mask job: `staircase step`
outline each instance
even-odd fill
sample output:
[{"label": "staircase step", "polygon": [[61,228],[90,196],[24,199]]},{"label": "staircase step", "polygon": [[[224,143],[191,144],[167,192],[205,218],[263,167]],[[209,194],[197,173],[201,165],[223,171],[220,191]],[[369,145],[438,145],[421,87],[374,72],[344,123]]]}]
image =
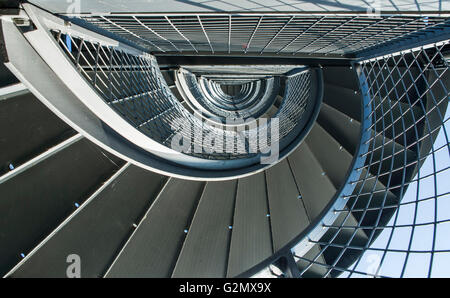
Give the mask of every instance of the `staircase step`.
[{"label": "staircase step", "polygon": [[346,180],[347,172],[351,164],[353,157],[327,132],[316,122],[305,141],[308,145],[316,158],[319,162],[323,170],[334,186],[337,190]]},{"label": "staircase step", "polygon": [[13,177],[0,184],[0,193],[2,193],[2,200],[0,200],[0,242],[4,244],[0,245],[0,274],[4,274],[21,260],[21,254],[26,255],[35,247],[80,205],[105,181],[121,166],[122,162],[116,158],[105,153],[87,140],[82,139]]},{"label": "staircase step", "polygon": [[179,257],[172,276],[172,277],[216,278],[226,277],[230,239],[231,239],[237,180],[230,181],[216,182],[208,182],[201,198]]},{"label": "staircase step", "polygon": [[362,98],[360,93],[355,93],[358,89],[355,90],[335,85],[329,84],[325,84],[324,88],[324,92],[323,101],[327,104],[340,111],[352,118],[361,122],[361,112]]},{"label": "staircase step", "polygon": [[265,259],[271,256],[273,252],[272,245],[272,239],[269,214],[267,193],[264,173],[259,173],[246,178],[239,179],[236,198],[233,228],[231,239],[227,277],[234,277],[244,272]]},{"label": "staircase step", "polygon": [[22,164],[60,143],[70,137],[76,135],[75,131],[63,122],[30,93],[27,93],[4,100],[0,102],[0,148],[0,174],[8,172],[11,165],[16,168]]},{"label": "staircase step", "polygon": [[383,65],[375,65],[370,73],[369,78],[371,84],[369,87],[373,96],[381,97],[385,97],[395,101],[399,100],[404,103],[410,102],[412,105],[423,93],[427,89],[424,76],[420,74],[422,71],[414,65],[405,67],[404,61],[398,61],[398,58],[393,58],[397,60],[398,64],[395,68],[383,66],[383,70],[379,68]]},{"label": "staircase step", "polygon": [[287,160],[284,160],[266,171],[266,175],[267,191],[268,195],[273,244],[275,252],[279,250],[303,231],[309,224],[309,220],[304,206],[301,200],[299,200],[299,193],[294,178],[292,174]]},{"label": "staircase step", "polygon": [[133,224],[138,222],[140,217],[144,216],[144,210],[150,205],[165,182],[165,177],[128,164],[115,174],[81,206],[42,243],[36,248],[35,252],[27,257],[24,262],[9,276],[14,277],[38,277],[65,278],[68,265],[66,260],[69,255],[76,254],[80,257],[82,263],[81,270],[81,277],[86,278],[101,277],[121,246],[133,231]]},{"label": "staircase step", "polygon": [[356,150],[360,140],[361,125],[359,121],[355,120],[341,112],[330,106],[324,103],[322,106],[320,113],[317,120],[321,127],[325,129],[344,149],[352,155],[356,154]]},{"label": "staircase step", "polygon": [[186,236],[185,231],[189,226],[204,187],[204,182],[190,181],[170,178],[141,221],[138,226],[116,258],[106,274],[106,277],[170,277]]},{"label": "staircase step", "polygon": [[329,202],[336,192],[336,189],[322,168],[320,164],[307,144],[304,143],[293,153],[288,158],[293,173],[301,195],[301,201],[304,205],[311,221],[317,218]]}]

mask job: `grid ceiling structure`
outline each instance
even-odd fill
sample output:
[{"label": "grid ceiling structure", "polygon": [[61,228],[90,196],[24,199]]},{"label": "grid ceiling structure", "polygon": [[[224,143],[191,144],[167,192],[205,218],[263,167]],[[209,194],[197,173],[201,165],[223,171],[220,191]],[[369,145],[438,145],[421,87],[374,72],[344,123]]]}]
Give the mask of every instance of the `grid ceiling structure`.
[{"label": "grid ceiling structure", "polygon": [[122,37],[154,53],[169,53],[218,54],[222,53],[245,54],[267,54],[302,55],[307,54],[330,55],[342,55],[353,54],[370,49],[384,43],[407,38],[425,36],[432,31],[449,27],[448,18],[440,16],[388,15],[347,14],[339,15],[272,14],[253,14],[99,14],[79,15],[83,20]]}]

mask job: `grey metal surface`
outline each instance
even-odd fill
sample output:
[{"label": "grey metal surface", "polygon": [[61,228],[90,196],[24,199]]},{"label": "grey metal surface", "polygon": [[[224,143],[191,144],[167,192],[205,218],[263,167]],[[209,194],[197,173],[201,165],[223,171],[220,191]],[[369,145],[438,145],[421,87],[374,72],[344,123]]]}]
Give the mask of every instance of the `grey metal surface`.
[{"label": "grey metal surface", "polygon": [[227,277],[234,277],[243,272],[267,258],[273,253],[272,242],[272,235],[270,223],[271,221],[269,210],[265,176],[263,172],[249,177],[238,180],[233,226],[228,263]]},{"label": "grey metal surface", "polygon": [[[19,83],[19,81],[7,68],[4,64],[5,63],[0,63],[0,87],[3,87]],[[5,58],[4,56],[3,58],[4,53],[1,53],[2,56],[0,58],[2,59],[2,62]]]},{"label": "grey metal surface", "polygon": [[354,155],[356,149],[359,142],[361,126],[360,122],[349,117],[340,111],[339,111],[324,103],[321,108],[321,111],[318,118],[318,122],[334,139],[339,140],[339,142],[350,154]]},{"label": "grey metal surface", "polygon": [[237,180],[219,182],[209,182],[207,183],[190,226],[185,240],[174,270],[172,277],[190,277],[203,278],[208,277],[212,278],[225,277],[227,272],[228,258],[230,242],[233,231],[233,217],[235,210],[235,204]]},{"label": "grey metal surface", "polygon": [[[299,275],[303,276],[312,266],[326,268],[325,277],[329,272],[329,268],[337,268],[330,265],[319,263],[323,252],[323,248],[320,248],[319,254],[311,259],[307,259],[303,257],[308,251],[314,247],[318,247],[318,243],[328,246],[328,242],[320,242],[321,238],[329,231],[330,227],[334,227],[335,222],[344,211],[348,198],[352,195],[355,190],[355,184],[344,184],[339,187],[339,190],[321,213],[321,215],[312,222],[304,232],[297,236],[293,242],[279,252],[275,252],[271,258],[248,272],[248,274],[254,274],[265,270],[263,266],[267,266],[272,263],[277,263],[279,258],[283,258],[289,249],[294,253],[297,264],[301,261],[308,261],[300,263],[307,266],[301,269]],[[353,160],[348,172],[346,181],[358,180],[361,175],[358,168],[363,166],[366,159],[365,154],[370,147],[365,143],[370,139],[370,132],[366,132],[369,128],[371,124],[371,119],[363,118],[367,121],[363,123],[364,133],[360,135],[361,129],[361,124],[355,122],[356,126],[351,131],[350,136],[354,135],[355,141],[353,151],[358,153]],[[340,116],[333,120],[341,120],[326,127],[329,129],[340,124],[344,127],[348,123],[354,123],[351,118],[332,108],[325,104],[322,105],[332,110],[331,117],[336,116],[335,112]],[[370,107],[363,106],[365,115],[369,115],[371,110]],[[361,101],[368,104],[370,101],[370,97],[364,96]],[[343,254],[339,254],[337,259],[342,257],[347,260],[347,255],[344,250]],[[322,109],[321,114],[322,120],[327,120]],[[343,210],[340,212],[335,212],[332,210]],[[323,271],[319,269],[316,273]],[[336,140],[341,139],[335,137]],[[342,116],[344,118],[338,119]],[[346,135],[341,133],[344,137]]]},{"label": "grey metal surface", "polygon": [[316,122],[311,132],[305,140],[314,156],[319,163],[323,171],[337,190],[345,181],[347,172],[351,164],[353,158],[340,144],[317,123]]},{"label": "grey metal surface", "polygon": [[14,97],[7,100],[0,101],[0,167],[0,174],[8,173],[10,163],[15,168],[32,158],[75,134],[75,131],[72,129],[52,113],[36,98],[30,93]]},{"label": "grey metal surface", "polygon": [[22,265],[9,277],[66,277],[67,264],[66,257],[72,254],[77,254],[80,258],[82,263],[81,270],[81,277],[87,278],[92,277],[101,277],[133,230],[133,224],[137,223],[153,200],[165,181],[165,177],[138,168],[134,166],[128,166],[121,174],[112,181],[90,202],[78,213],[66,223]]},{"label": "grey metal surface", "polygon": [[152,204],[135,230],[114,261],[112,265],[106,273],[106,277],[170,277],[174,268],[178,256],[180,252],[186,236],[184,230],[188,229],[204,187],[204,183],[170,178]]},{"label": "grey metal surface", "polygon": [[8,181],[19,175],[38,164],[42,163],[48,159],[83,139],[83,136],[79,134],[75,134],[74,136],[68,138],[54,146],[30,159],[16,167],[15,165],[9,164],[9,171],[0,176],[0,184]]},{"label": "grey metal surface", "polygon": [[349,117],[360,122],[361,120],[361,114],[360,99],[361,95],[358,88],[348,88],[334,85],[329,83],[325,83],[324,94],[324,102],[334,108],[345,113]]},{"label": "grey metal surface", "polygon": [[330,201],[336,191],[336,189],[327,176],[314,154],[306,142],[288,158],[291,168],[301,196],[299,200],[305,207],[308,215],[311,221],[317,218]]},{"label": "grey metal surface", "polygon": [[358,78],[353,67],[350,65],[345,67],[341,66],[328,66],[323,69],[324,77],[325,84],[329,84],[327,86],[342,87],[352,90],[359,90]]},{"label": "grey metal surface", "polygon": [[22,252],[25,256],[60,223],[76,209],[75,203],[80,204],[103,182],[115,172],[121,163],[118,159],[106,154],[87,140],[82,140],[0,185],[0,192],[2,196],[0,203],[0,240],[2,244],[0,248],[0,274],[4,274],[20,261]]},{"label": "grey metal surface", "polygon": [[[279,250],[307,227],[310,222],[303,203],[299,198],[299,193],[294,179],[291,172],[288,162],[285,160],[266,171],[267,194],[269,201],[270,217],[271,223],[273,247],[275,252]],[[298,150],[305,145],[303,143]]]}]

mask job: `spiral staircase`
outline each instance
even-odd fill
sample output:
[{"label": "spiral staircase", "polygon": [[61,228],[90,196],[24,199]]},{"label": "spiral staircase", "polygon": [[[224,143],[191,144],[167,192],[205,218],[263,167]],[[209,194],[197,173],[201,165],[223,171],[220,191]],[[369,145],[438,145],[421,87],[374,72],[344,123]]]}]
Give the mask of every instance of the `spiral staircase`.
[{"label": "spiral staircase", "polygon": [[[26,3],[2,9],[1,35],[0,142],[1,173],[0,178],[0,275],[7,277],[67,277],[68,256],[75,254],[81,257],[81,277],[302,277],[383,276],[382,264],[392,253],[402,254],[401,277],[406,273],[415,253],[430,254],[424,276],[434,276],[441,255],[450,252],[441,228],[450,221],[448,198],[449,157],[448,126],[450,23],[446,14],[432,14],[428,17],[397,14],[374,17],[318,14],[302,32],[298,27],[306,22],[304,15],[263,13],[253,16],[219,14],[189,15],[79,13],[75,16],[50,13],[32,4]],[[195,150],[208,135],[215,137],[214,147],[229,136],[237,143],[227,152],[210,152],[204,148]],[[370,251],[383,255],[376,272],[367,272],[358,267]],[[420,227],[431,226],[430,249],[413,249]],[[410,244],[404,249],[393,249],[389,244],[397,238],[394,232],[406,227],[413,231],[403,241]],[[432,219],[424,224],[419,217],[427,202],[433,203]],[[430,178],[434,183],[432,195],[419,192],[419,185]],[[182,152],[172,150],[177,136],[191,144]],[[410,207],[411,223],[398,222],[399,214]],[[269,134],[265,147],[253,140],[262,132]],[[383,246],[376,246],[386,231],[391,232]],[[264,160],[277,149],[277,159]],[[430,156],[434,164],[430,172],[426,166]],[[414,187],[413,200],[404,195]],[[196,128],[204,129],[200,136],[194,133]],[[282,54],[284,49],[296,54]],[[182,132],[190,126],[194,131]],[[245,30],[248,38],[240,37]]]}]

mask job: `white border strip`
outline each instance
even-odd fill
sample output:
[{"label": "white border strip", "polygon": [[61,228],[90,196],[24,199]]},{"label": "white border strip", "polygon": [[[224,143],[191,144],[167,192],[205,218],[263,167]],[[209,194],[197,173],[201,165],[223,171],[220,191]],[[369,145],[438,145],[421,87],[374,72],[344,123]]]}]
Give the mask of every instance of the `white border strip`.
[{"label": "white border strip", "polygon": [[0,177],[0,184],[5,182],[20,174],[28,169],[41,162],[61,151],[76,142],[82,139],[84,137],[79,133],[70,138],[55,146],[35,157],[7,173]]},{"label": "white border strip", "polygon": [[9,99],[9,98],[28,93],[29,92],[27,87],[22,83],[19,83],[11,85],[1,88],[0,89],[0,101],[3,100]]}]

